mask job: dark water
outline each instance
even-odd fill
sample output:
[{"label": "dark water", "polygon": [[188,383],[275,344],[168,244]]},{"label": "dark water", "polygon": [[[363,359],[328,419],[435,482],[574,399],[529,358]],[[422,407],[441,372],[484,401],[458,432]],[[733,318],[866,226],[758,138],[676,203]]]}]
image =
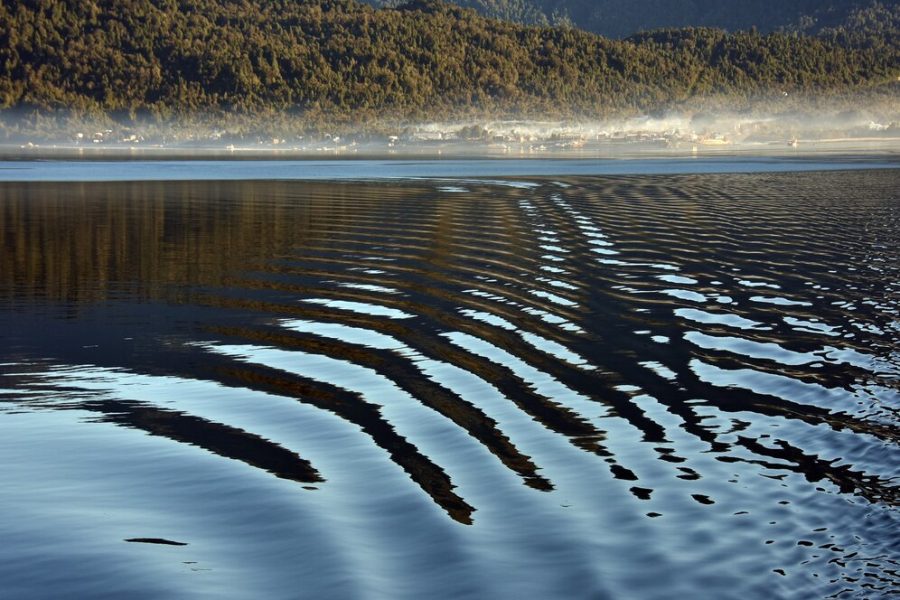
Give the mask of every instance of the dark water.
[{"label": "dark water", "polygon": [[459,598],[876,598],[896,593],[900,577],[898,410],[900,405],[900,171],[559,178],[521,182],[214,182],[0,183],[0,541],[0,597]]}]

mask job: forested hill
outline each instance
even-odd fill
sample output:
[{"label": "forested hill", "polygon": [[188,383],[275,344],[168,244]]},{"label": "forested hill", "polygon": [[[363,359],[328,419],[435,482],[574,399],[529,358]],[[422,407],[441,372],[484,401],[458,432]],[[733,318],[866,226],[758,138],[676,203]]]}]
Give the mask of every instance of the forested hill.
[{"label": "forested hill", "polygon": [[277,112],[363,120],[378,115],[442,118],[468,111],[526,115],[581,114],[591,116],[664,107],[697,96],[722,95],[739,100],[775,92],[844,92],[897,79],[900,54],[895,29],[859,39],[748,32],[730,34],[714,29],[669,30],[616,42],[577,29],[529,27],[483,18],[475,12],[432,0],[416,0],[398,9],[378,10],[351,0],[91,0],[24,0],[0,5],[0,108],[49,111],[60,109],[111,113],[124,118],[145,111],[160,117],[222,109],[255,114]]},{"label": "forested hill", "polygon": [[[527,24],[547,25],[560,24],[573,26],[614,38],[624,38],[641,31],[663,28],[712,27],[734,31],[755,28],[763,32],[782,30],[814,34],[833,28],[857,29],[900,20],[900,0],[605,0],[449,0],[463,7],[472,8],[486,16]],[[364,0],[375,6],[395,6],[404,0]]]}]

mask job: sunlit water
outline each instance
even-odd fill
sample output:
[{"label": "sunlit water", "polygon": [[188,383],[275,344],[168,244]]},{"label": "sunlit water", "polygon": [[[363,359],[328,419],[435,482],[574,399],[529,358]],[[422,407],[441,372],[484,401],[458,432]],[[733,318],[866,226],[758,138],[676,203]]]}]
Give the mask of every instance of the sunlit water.
[{"label": "sunlit water", "polygon": [[896,591],[900,578],[898,413],[900,404],[900,170],[838,172],[472,179],[377,182],[217,181],[0,184],[0,454],[0,597],[221,598],[876,598]]}]

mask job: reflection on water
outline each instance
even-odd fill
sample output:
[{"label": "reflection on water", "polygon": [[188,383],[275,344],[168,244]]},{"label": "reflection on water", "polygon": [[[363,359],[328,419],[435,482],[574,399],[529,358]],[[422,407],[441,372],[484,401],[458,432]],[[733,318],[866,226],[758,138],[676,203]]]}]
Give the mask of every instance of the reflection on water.
[{"label": "reflection on water", "polygon": [[1,579],[15,597],[62,593],[96,596],[449,597],[772,597],[874,597],[897,585],[898,415],[900,403],[900,177],[895,171],[540,179],[527,186],[467,180],[464,191],[445,182],[357,183],[268,182],[0,183],[0,297],[5,345],[0,359],[0,445],[7,462],[0,474]]}]

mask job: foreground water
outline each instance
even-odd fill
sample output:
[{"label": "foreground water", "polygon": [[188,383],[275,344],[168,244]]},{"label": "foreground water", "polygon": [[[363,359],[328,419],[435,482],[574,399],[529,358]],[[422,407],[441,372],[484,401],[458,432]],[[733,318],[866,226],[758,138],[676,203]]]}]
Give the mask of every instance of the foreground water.
[{"label": "foreground water", "polygon": [[0,596],[11,597],[458,598],[873,598],[895,592],[900,576],[898,514],[900,363],[900,170],[829,172],[389,182],[191,181],[0,183],[0,456]]}]

